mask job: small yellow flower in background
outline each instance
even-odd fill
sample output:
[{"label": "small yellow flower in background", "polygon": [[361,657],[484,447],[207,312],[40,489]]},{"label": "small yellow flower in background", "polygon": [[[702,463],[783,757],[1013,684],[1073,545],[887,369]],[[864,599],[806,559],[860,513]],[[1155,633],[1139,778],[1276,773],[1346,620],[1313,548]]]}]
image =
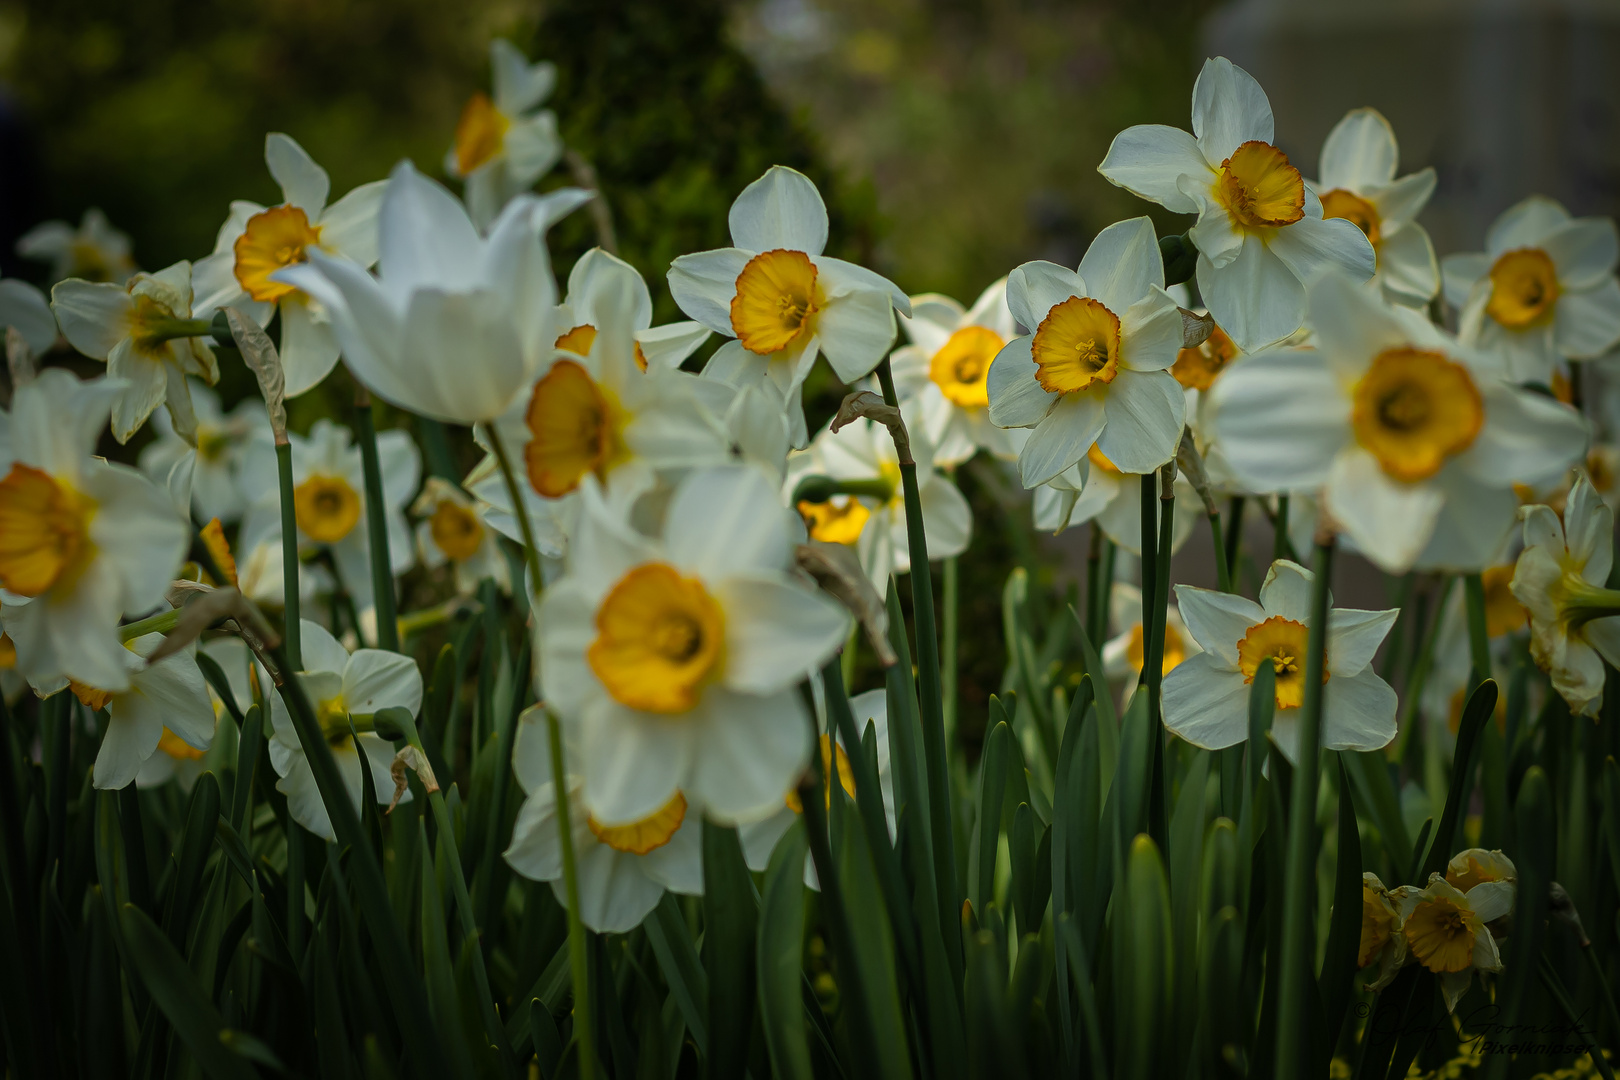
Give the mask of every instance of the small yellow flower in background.
[{"label": "small yellow flower in background", "polygon": [[1484,881],[1463,892],[1439,874],[1432,874],[1427,887],[1401,886],[1390,893],[1399,914],[1406,943],[1412,959],[1438,976],[1447,1008],[1451,1011],[1472,982],[1474,972],[1495,973],[1503,968],[1495,938],[1486,925],[1512,912],[1516,885],[1506,880]]},{"label": "small yellow flower in background", "polygon": [[60,282],[52,289],[52,308],[65,338],[83,354],[106,361],[109,376],[122,383],[112,414],[112,431],[119,442],[126,442],[160,404],[166,404],[176,432],[186,441],[196,441],[197,422],[186,376],[198,376],[210,385],[218,381],[219,373],[212,349],[200,337],[165,337],[178,321],[190,319],[193,311],[193,267],[184,260],[154,274],[136,273],[123,284],[85,282],[74,278]]},{"label": "small yellow flower in background", "polygon": [[1377,964],[1378,971],[1369,985],[1370,989],[1377,990],[1388,984],[1406,961],[1407,955],[1406,939],[1401,927],[1399,914],[1389,892],[1377,874],[1366,872],[1363,876],[1362,899],[1362,916],[1357,965],[1362,971]]},{"label": "small yellow flower in background", "polygon": [[76,277],[88,282],[108,282],[120,285],[136,272],[137,267],[131,255],[131,242],[127,234],[112,226],[101,209],[92,207],[85,211],[77,228],[64,221],[56,220],[43,222],[28,231],[17,241],[17,252],[25,258],[50,263],[49,281],[53,282]]},{"label": "small yellow flower in background", "polygon": [[1257,80],[1222,56],[1206,61],[1192,93],[1192,133],[1162,125],[1136,125],[1117,135],[1098,171],[1110,182],[1176,213],[1199,215],[1190,235],[1199,252],[1196,273],[1199,290],[1215,319],[1244,351],[1253,351],[1292,335],[1305,321],[1305,283],[1330,266],[1364,281],[1375,272],[1375,255],[1367,236],[1350,220],[1325,218],[1323,204],[1275,142],[1271,105]]},{"label": "small yellow flower in background", "polygon": [[326,309],[295,286],[275,276],[284,268],[304,264],[312,251],[347,260],[363,272],[378,260],[378,215],[387,181],[376,181],[358,186],[329,206],[330,181],[328,175],[295,140],[284,134],[272,133],[266,137],[265,161],[285,200],[272,208],[242,200],[233,201],[226,222],[221,226],[213,253],[195,263],[196,311],[203,318],[224,307],[238,307],[264,327],[278,311],[281,319],[278,347],[288,397],[302,394],[322,381],[339,359],[339,345]]},{"label": "small yellow flower in background", "polygon": [[500,551],[495,531],[485,526],[478,514],[473,500],[458,487],[439,477],[428,477],[411,513],[419,519],[415,534],[418,555],[424,567],[431,570],[449,564],[453,570],[456,592],[465,595],[475,592],[481,580],[491,577],[503,592],[511,592],[510,570],[506,559]]},{"label": "small yellow flower in background", "polygon": [[1322,149],[1319,180],[1310,185],[1320,195],[1324,218],[1346,218],[1358,226],[1372,244],[1376,255],[1376,278],[1390,301],[1420,307],[1434,297],[1440,287],[1440,269],[1432,244],[1424,228],[1414,220],[1432,197],[1437,180],[1432,166],[1397,179],[1398,148],[1394,132],[1387,119],[1373,108],[1352,109],[1331,131]]},{"label": "small yellow flower in background", "polygon": [[1599,716],[1605,679],[1604,661],[1620,664],[1620,593],[1605,588],[1613,558],[1613,512],[1602,502],[1583,473],[1568,496],[1562,522],[1552,509],[1541,504],[1522,508],[1525,548],[1519,557],[1510,589],[1530,615],[1532,659],[1551,676],[1552,684],[1578,716]]},{"label": "small yellow flower in background", "polygon": [[1464,340],[1497,357],[1515,381],[1551,384],[1558,359],[1584,360],[1602,356],[1620,342],[1620,279],[1616,278],[1620,239],[1610,218],[1573,218],[1561,204],[1541,196],[1531,196],[1503,213],[1487,232],[1485,252],[1448,255],[1442,262],[1446,300],[1460,312],[1460,334]]},{"label": "small yellow flower in background", "polygon": [[465,198],[470,216],[480,229],[487,228],[511,198],[527,190],[556,164],[564,151],[553,111],[537,108],[552,92],[556,79],[555,66],[548,62],[530,63],[520,50],[504,39],[494,39],[490,46],[494,96],[478,92],[467,103],[457,125],[452,146],[444,158],[445,173],[465,181]]},{"label": "small yellow flower in background", "polygon": [[[1106,673],[1113,680],[1128,680],[1132,685],[1143,669],[1146,654],[1141,591],[1136,585],[1121,581],[1113,584],[1110,594],[1110,624],[1115,635],[1104,646],[1101,659]],[[1202,651],[1198,643],[1188,631],[1175,604],[1167,605],[1162,671],[1166,675],[1184,661]]]}]

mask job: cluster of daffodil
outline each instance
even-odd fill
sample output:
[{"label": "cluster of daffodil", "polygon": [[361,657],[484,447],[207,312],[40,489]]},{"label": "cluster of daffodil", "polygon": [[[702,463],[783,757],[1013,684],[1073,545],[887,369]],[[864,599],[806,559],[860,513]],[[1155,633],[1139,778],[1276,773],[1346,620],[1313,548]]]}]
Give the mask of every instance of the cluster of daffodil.
[{"label": "cluster of daffodil", "polygon": [[[428,1076],[621,1072],[676,1073],[690,1044],[714,1074],[858,1074],[1311,1075],[1352,1044],[1367,1075],[1402,1075],[1418,1049],[1378,1039],[1437,994],[1449,1013],[1470,993],[1524,1011],[1529,972],[1559,887],[1539,854],[1525,877],[1501,850],[1452,850],[1465,831],[1521,853],[1546,815],[1548,755],[1606,790],[1608,843],[1620,846],[1620,778],[1557,755],[1611,745],[1569,723],[1604,714],[1604,682],[1620,660],[1620,592],[1611,591],[1615,419],[1583,406],[1579,366],[1620,348],[1616,226],[1532,197],[1499,218],[1480,253],[1439,258],[1417,218],[1436,187],[1432,169],[1399,177],[1395,133],[1375,110],[1352,111],[1331,132],[1312,181],[1278,148],[1269,100],[1253,78],[1223,58],[1207,62],[1193,91],[1191,131],[1149,124],[1120,132],[1099,167],[1104,178],[1189,222],[1163,238],[1146,215],[1101,229],[1076,268],[1026,262],[965,306],[828,255],[829,214],[808,177],[776,165],[736,195],[727,246],[674,259],[666,285],[686,320],[654,326],[650,283],[607,249],[586,251],[558,288],[547,230],[600,194],[535,186],[565,155],[547,98],[555,72],[496,41],[492,92],[468,102],[443,165],[462,197],[408,163],[335,199],[326,172],[287,134],[264,143],[280,204],[232,203],[211,253],[148,274],[101,215],[36,228],[19,250],[51,264],[52,289],[0,281],[14,394],[0,425],[0,594],[7,700],[37,718],[52,858],[61,860],[71,748],[96,734],[85,813],[121,962],[166,965],[136,1003],[143,1067],[164,1059],[144,1033],[156,1007],[209,1075],[312,1058],[287,1031],[214,1039],[223,1028],[314,1012],[323,1073],[363,1051]],[[1008,670],[970,783],[957,714],[956,656],[989,636],[958,624],[957,568],[975,524],[957,476],[968,465],[1028,490],[1026,529],[1093,528],[1084,606],[1050,619],[1021,568],[1003,595]],[[241,902],[234,930],[312,996],[288,1014],[266,1012],[267,987],[224,953],[186,952],[192,899],[215,843],[222,853],[207,903]],[[405,430],[373,431],[373,395],[438,434],[464,427],[483,457],[467,476],[429,475]],[[1404,585],[1389,610],[1337,608],[1328,589],[1335,550],[1355,552]],[[323,384],[341,361],[361,392],[353,431],[327,418],[291,433],[284,403]],[[175,866],[161,904],[148,879],[140,802],[176,824]],[[1219,587],[1170,586],[1170,558],[1208,518]],[[803,389],[820,359],[850,392],[835,418],[812,431]],[[1258,504],[1274,524],[1271,559],[1244,558],[1242,508]],[[211,386],[244,361],[265,395],[226,411]],[[107,369],[91,380],[45,365],[61,340]],[[105,433],[122,445],[151,423],[137,469],[96,456]],[[332,993],[370,972],[382,988],[350,1019]],[[852,696],[863,640],[884,668],[883,685]],[[947,559],[942,662],[928,561]],[[1368,1022],[1340,1041],[1352,993],[1376,994]],[[807,983],[806,931],[834,959]],[[400,648],[449,635],[434,664]],[[275,782],[252,813],[261,749]],[[1481,744],[1483,818],[1467,810]],[[1608,956],[1579,992],[1606,995]],[[1583,871],[1584,902],[1616,892]],[[352,925],[345,863],[370,943]],[[0,807],[26,849],[16,799]],[[1548,993],[1568,996],[1542,950]],[[824,891],[809,924],[804,886]]]}]

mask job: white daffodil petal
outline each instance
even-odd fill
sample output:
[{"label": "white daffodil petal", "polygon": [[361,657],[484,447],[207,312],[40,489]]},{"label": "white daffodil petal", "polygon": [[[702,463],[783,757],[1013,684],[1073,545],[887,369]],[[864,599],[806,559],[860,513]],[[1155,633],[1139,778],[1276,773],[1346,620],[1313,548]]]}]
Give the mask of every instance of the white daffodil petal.
[{"label": "white daffodil petal", "polygon": [[1376,267],[1376,257],[1371,243],[1354,223],[1342,218],[1325,219],[1307,216],[1289,226],[1277,230],[1270,240],[1269,250],[1289,268],[1300,281],[1309,284],[1325,272],[1336,270],[1350,275],[1361,282],[1372,277]]},{"label": "white daffodil petal", "polygon": [[1178,584],[1175,588],[1178,610],[1190,634],[1207,654],[1219,659],[1224,666],[1235,669],[1237,665],[1237,646],[1251,627],[1267,618],[1267,612],[1254,602],[1242,596]]},{"label": "white daffodil petal", "polygon": [[1200,255],[1197,264],[1197,283],[1212,316],[1240,349],[1250,353],[1294,333],[1303,322],[1305,311],[1305,290],[1298,278],[1255,234],[1245,238],[1240,254],[1218,272],[1207,257]]},{"label": "white daffodil petal", "polygon": [[1381,749],[1392,741],[1397,732],[1396,717],[1397,697],[1393,689],[1369,667],[1364,667],[1357,675],[1345,677],[1329,677],[1324,687],[1324,703],[1321,745],[1324,749],[1366,751]]},{"label": "white daffodil petal", "polygon": [[725,614],[725,683],[731,690],[752,694],[772,694],[798,684],[806,671],[819,666],[834,654],[848,635],[850,617],[844,609],[829,597],[806,588],[785,571],[734,574],[719,584],[714,593]]},{"label": "white daffodil petal", "polygon": [[736,280],[752,256],[749,252],[736,248],[725,248],[677,257],[672,263],[667,276],[671,296],[686,315],[717,333],[730,337],[737,336],[731,322],[731,304],[736,294]]},{"label": "white daffodil petal", "polygon": [[330,181],[327,174],[296,141],[283,133],[271,133],[266,136],[265,160],[271,174],[281,189],[286,202],[304,211],[311,221],[315,220],[325,207],[330,188]]},{"label": "white daffodil petal", "polygon": [[1162,687],[1164,722],[1167,729],[1193,745],[1213,751],[1242,743],[1248,736],[1248,716],[1249,686],[1240,672],[1224,665],[1208,651],[1184,660],[1164,676]]},{"label": "white daffodil petal", "polygon": [[747,186],[732,204],[729,213],[729,226],[733,242],[737,247],[754,251],[781,249],[800,251],[812,256],[821,254],[828,236],[828,216],[822,197],[813,182],[796,170],[778,165],[770,168],[764,175]]},{"label": "white daffodil petal", "polygon": [[1112,183],[1141,197],[1160,204],[1173,213],[1197,213],[1198,202],[1186,194],[1179,185],[1180,177],[1190,176],[1206,184],[1213,179],[1213,172],[1194,136],[1183,130],[1165,125],[1135,125],[1116,135],[1098,171]]},{"label": "white daffodil petal", "polygon": [[1038,368],[1032,356],[1032,337],[1025,336],[1011,340],[994,358],[987,376],[987,391],[990,403],[988,412],[992,423],[1004,428],[1034,426],[1052,410],[1060,394],[1044,389],[1037,380]]},{"label": "white daffodil petal", "polygon": [[1620,342],[1620,281],[1610,274],[1594,288],[1581,292],[1570,292],[1561,296],[1557,304],[1555,320],[1555,339],[1560,352],[1573,358],[1582,359],[1600,356]]},{"label": "white daffodil petal", "polygon": [[1571,219],[1567,210],[1554,200],[1543,196],[1533,195],[1514,205],[1497,218],[1488,231],[1486,239],[1486,254],[1492,260],[1509,250],[1526,247],[1536,247],[1553,231]]},{"label": "white daffodil petal", "polygon": [[702,725],[705,751],[691,763],[691,790],[716,820],[733,823],[762,818],[781,804],[782,796],[808,762],[811,748],[805,706],[796,687],[765,697],[733,693],[717,686],[706,693],[699,711],[685,722]]},{"label": "white daffodil petal", "polygon": [[1061,396],[1048,414],[1035,427],[1019,456],[1020,475],[1025,488],[1032,488],[1049,480],[1083,458],[1102,432],[1107,421],[1103,399],[1094,394],[1076,393]]},{"label": "white daffodil petal", "polygon": [[1386,477],[1373,454],[1356,446],[1337,455],[1324,492],[1327,509],[1366,556],[1389,573],[1401,573],[1410,568],[1430,538],[1444,502],[1444,494],[1432,483],[1407,484]]},{"label": "white daffodil petal", "polygon": [[1394,179],[1397,166],[1397,147],[1394,132],[1387,119],[1374,108],[1359,108],[1351,111],[1335,125],[1323,145],[1318,173],[1323,189],[1328,190],[1340,188],[1358,192],[1368,186],[1386,184]]},{"label": "white daffodil petal", "polygon": [[1362,671],[1371,661],[1399,615],[1399,610],[1371,611],[1336,608],[1329,612],[1327,659],[1329,673],[1335,677],[1351,677]]},{"label": "white daffodil petal", "polygon": [[1211,164],[1227,159],[1243,142],[1254,141],[1273,143],[1275,135],[1272,111],[1264,91],[1251,75],[1224,57],[1215,57],[1207,60],[1195,84],[1192,105],[1192,128],[1203,156]]},{"label": "white daffodil petal", "polygon": [[1308,623],[1311,619],[1314,573],[1289,560],[1276,560],[1268,570],[1259,593],[1259,601],[1268,616],[1279,615],[1297,622]]},{"label": "white daffodil petal", "polygon": [[1115,223],[1106,227],[1092,240],[1079,266],[1079,276],[1085,284],[1089,294],[1117,314],[1122,314],[1155,286],[1163,288],[1163,261],[1151,219],[1144,216]]},{"label": "white daffodil petal", "polygon": [[1230,468],[1247,487],[1256,492],[1313,491],[1325,484],[1337,454],[1349,439],[1349,408],[1337,380],[1317,353],[1278,351],[1251,356],[1226,371],[1210,389],[1208,403],[1216,440]]}]

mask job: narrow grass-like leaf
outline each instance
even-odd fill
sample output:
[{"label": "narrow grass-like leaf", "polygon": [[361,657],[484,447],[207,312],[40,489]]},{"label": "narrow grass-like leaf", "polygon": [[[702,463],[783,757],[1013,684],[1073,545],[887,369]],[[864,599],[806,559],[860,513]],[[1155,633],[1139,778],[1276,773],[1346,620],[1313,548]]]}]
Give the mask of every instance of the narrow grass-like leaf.
[{"label": "narrow grass-like leaf", "polygon": [[746,1070],[749,1037],[754,1018],[756,965],[754,953],[759,908],[735,828],[719,826],[704,819],[702,829],[704,937],[702,951],[703,965],[709,979],[708,1008],[708,1029],[712,1036],[709,1044],[708,1075],[719,1080],[740,1080]]},{"label": "narrow grass-like leaf", "polygon": [[1118,1075],[1125,1080],[1148,1080],[1165,1074],[1159,1068],[1166,1051],[1160,1033],[1164,1018],[1169,1014],[1173,943],[1168,886],[1159,850],[1144,833],[1133,838],[1127,859],[1122,911],[1117,916],[1124,962],[1115,969],[1119,993],[1116,1044]]},{"label": "narrow grass-like leaf", "polygon": [[707,979],[685,921],[673,896],[666,892],[643,925],[661,970],[700,1054],[707,1054],[707,1028],[708,990]]},{"label": "narrow grass-like leaf", "polygon": [[970,898],[976,912],[994,900],[994,875],[999,841],[1003,794],[1006,786],[1008,745],[1012,737],[1011,729],[1004,720],[992,727],[986,739],[980,761],[977,815],[973,855],[974,873]]},{"label": "narrow grass-like leaf", "polygon": [[773,1073],[784,1080],[810,1080],[814,1076],[807,1033],[807,1022],[800,988],[805,912],[804,866],[809,849],[802,821],[796,821],[777,843],[766,871],[760,914],[756,957],[759,1008]]},{"label": "narrow grass-like leaf", "polygon": [[1319,1071],[1328,1065],[1350,1002],[1360,939],[1362,914],[1361,905],[1362,864],[1359,831],[1351,797],[1349,776],[1343,761],[1346,751],[1335,755],[1339,761],[1339,788],[1337,862],[1334,880],[1333,903],[1325,953],[1318,983],[1324,1021],[1324,1044],[1317,1046],[1312,1068]]},{"label": "narrow grass-like leaf", "polygon": [[1452,776],[1444,810],[1430,846],[1430,851],[1418,880],[1420,884],[1426,881],[1430,873],[1443,871],[1452,854],[1464,802],[1471,793],[1473,754],[1482,729],[1493,715],[1498,694],[1496,683],[1488,678],[1474,690],[1463,710],[1453,759]]},{"label": "narrow grass-like leaf", "polygon": [[219,819],[220,791],[216,776],[206,771],[197,781],[192,792],[184,831],[176,855],[175,869],[164,919],[165,932],[178,949],[184,949],[198,896],[197,892],[205,865],[216,836],[216,823]]}]

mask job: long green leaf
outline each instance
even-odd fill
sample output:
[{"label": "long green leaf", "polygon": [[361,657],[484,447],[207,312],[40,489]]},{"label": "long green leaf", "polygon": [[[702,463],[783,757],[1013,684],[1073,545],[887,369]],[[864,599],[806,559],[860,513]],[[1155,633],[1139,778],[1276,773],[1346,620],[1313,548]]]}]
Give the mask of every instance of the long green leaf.
[{"label": "long green leaf", "polygon": [[719,826],[705,819],[702,824],[704,938],[702,950],[703,965],[709,980],[708,1009],[709,1050],[708,1075],[719,1080],[740,1080],[745,1071],[755,1006],[756,959],[754,955],[758,916],[758,904],[735,828]]},{"label": "long green leaf", "polygon": [[1339,759],[1339,789],[1337,861],[1334,882],[1333,903],[1326,948],[1318,984],[1324,1020],[1324,1043],[1318,1046],[1314,1068],[1326,1069],[1351,999],[1360,939],[1362,866],[1359,831],[1351,797],[1348,771],[1344,765],[1345,752],[1334,755]]},{"label": "long green leaf", "polygon": [[756,958],[760,1016],[774,1073],[785,1080],[811,1080],[813,1075],[804,1005],[800,988],[805,912],[804,865],[809,851],[802,820],[795,822],[778,842],[767,867],[759,920]]}]

